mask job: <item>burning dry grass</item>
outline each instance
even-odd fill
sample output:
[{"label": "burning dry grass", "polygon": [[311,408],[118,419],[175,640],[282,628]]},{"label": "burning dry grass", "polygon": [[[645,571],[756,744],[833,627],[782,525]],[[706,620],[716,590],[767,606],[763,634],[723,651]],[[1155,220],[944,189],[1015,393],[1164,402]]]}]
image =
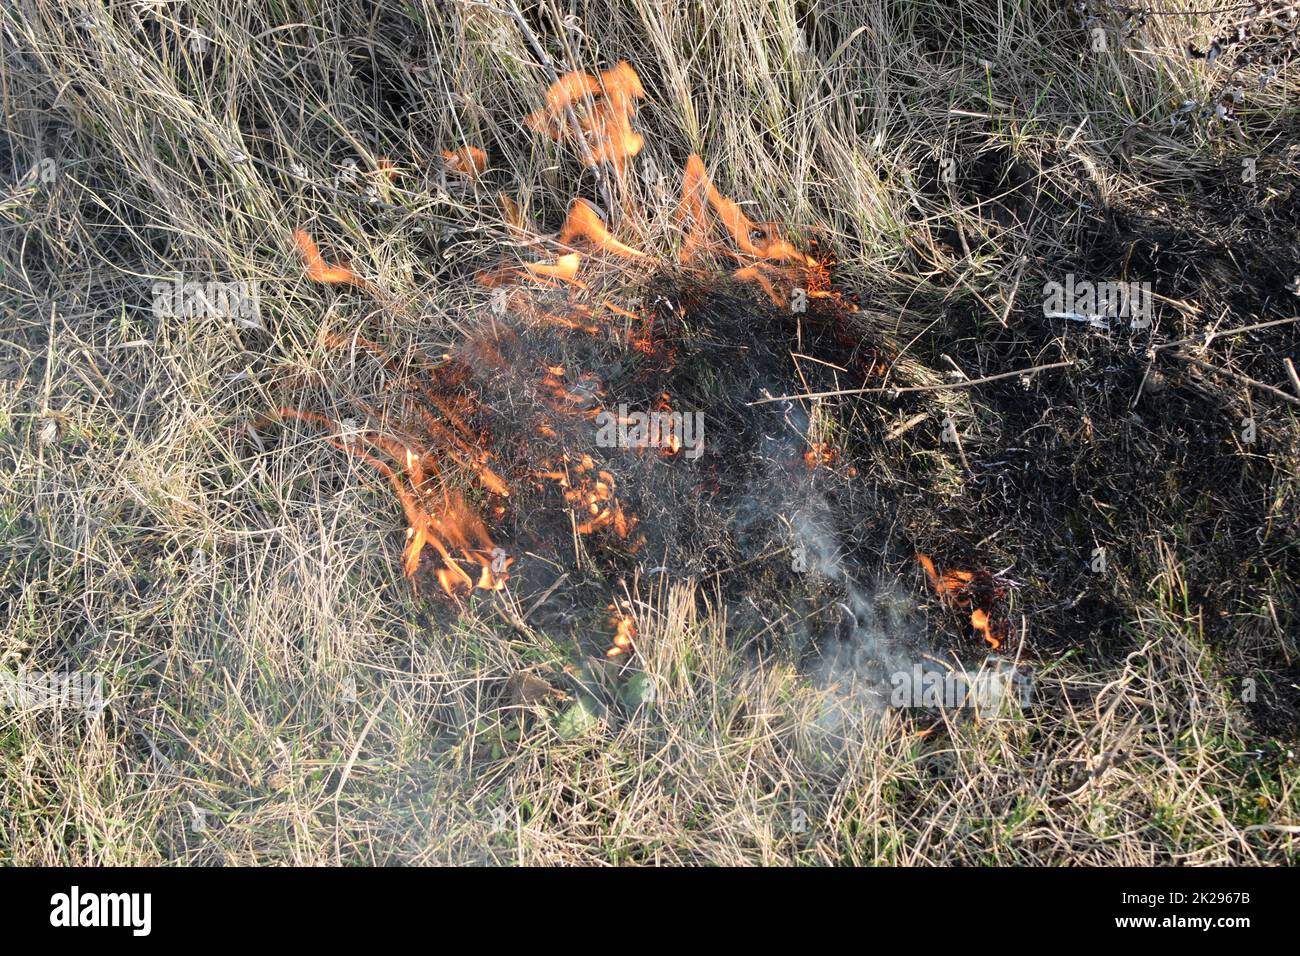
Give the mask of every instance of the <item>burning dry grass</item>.
[{"label": "burning dry grass", "polygon": [[[855,4],[604,5],[568,20],[547,4],[460,4],[268,15],[228,4],[81,6],[24,0],[2,13],[4,309],[1,668],[95,670],[111,695],[99,720],[35,709],[0,712],[0,810],[6,859],[18,862],[1133,863],[1292,863],[1299,802],[1294,773],[1300,438],[1280,358],[1297,358],[1291,274],[1296,262],[1294,21],[1280,9],[1133,17],[1111,6]],[[688,466],[673,455],[603,457],[590,447],[588,413],[630,391],[650,406],[667,390],[667,407],[717,414],[729,453],[712,489],[677,483]],[[880,677],[900,662],[989,673],[989,650],[1034,674],[1034,707],[1003,700],[979,712],[885,708]],[[1041,316],[1039,289],[1067,274],[1154,283],[1162,311],[1146,337]],[[159,316],[151,285],[178,272],[187,279],[257,283],[257,316]],[[773,395],[854,392],[750,405],[763,386]],[[812,301],[790,333],[795,287]],[[796,573],[795,541],[822,582]]]}]

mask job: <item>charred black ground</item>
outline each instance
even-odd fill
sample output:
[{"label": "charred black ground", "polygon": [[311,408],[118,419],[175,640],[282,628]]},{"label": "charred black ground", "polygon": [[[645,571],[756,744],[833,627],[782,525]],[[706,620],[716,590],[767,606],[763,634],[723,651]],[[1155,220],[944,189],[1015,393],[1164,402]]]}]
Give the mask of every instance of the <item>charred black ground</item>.
[{"label": "charred black ground", "polygon": [[[1296,593],[1283,603],[1265,597],[1280,582],[1294,582],[1300,569],[1294,402],[1248,382],[1279,383],[1283,359],[1298,355],[1295,276],[1298,206],[1293,180],[1276,179],[1267,203],[1257,186],[1243,186],[1237,169],[1212,170],[1191,197],[1166,191],[1141,207],[1113,207],[1083,230],[1073,250],[1030,261],[1021,287],[1035,291],[1067,275],[1147,279],[1160,297],[1152,329],[1136,332],[1118,323],[1107,332],[1043,315],[1032,291],[1002,325],[983,306],[951,308],[914,347],[921,362],[939,368],[944,356],[958,356],[972,378],[1063,359],[1077,363],[1070,369],[1038,375],[1025,387],[1012,378],[971,389],[955,412],[971,470],[959,495],[905,494],[903,517],[920,542],[931,536],[948,541],[950,550],[976,549],[1018,581],[1019,609],[1032,624],[1032,652],[1047,657],[1068,650],[1113,660],[1135,649],[1127,609],[1159,571],[1151,556],[1163,545],[1182,562],[1185,595],[1177,611],[1198,622],[1225,673],[1262,684],[1248,708],[1258,730],[1295,734],[1297,662],[1286,638],[1298,626]],[[995,169],[969,187],[989,197],[1006,192],[1015,172]],[[1269,322],[1281,324],[1203,343],[1204,333]],[[925,488],[927,469],[896,458],[899,469]],[[1095,573],[1090,558],[1098,547],[1106,551],[1107,571]],[[1043,209],[1016,221],[1030,233]],[[1280,155],[1260,162],[1285,165]]]},{"label": "charred black ground", "polygon": [[[560,336],[548,331],[497,336],[495,344],[519,372],[509,389],[512,402],[490,401],[493,439],[507,473],[523,477],[562,447],[573,457],[587,454],[617,478],[618,497],[638,525],[626,540],[606,531],[575,538],[568,510],[554,486],[533,482],[532,493],[513,503],[505,536],[520,559],[511,582],[526,606],[532,594],[551,591],[535,622],[572,631],[589,651],[606,644],[603,603],[636,583],[694,580],[727,601],[735,642],[799,659],[820,654],[827,643],[849,638],[865,608],[853,608],[847,594],[875,595],[874,581],[887,567],[915,567],[906,542],[889,540],[889,502],[879,497],[863,469],[870,463],[859,399],[847,397],[827,403],[810,441],[809,402],[763,400],[778,396],[861,388],[878,376],[881,352],[862,337],[842,303],[810,298],[804,310],[779,307],[745,284],[662,274],[636,291],[644,306],[639,349],[624,335]],[[697,458],[650,449],[599,448],[595,423],[580,417],[564,421],[560,436],[541,439],[532,427],[540,397],[534,386],[539,355],[564,367],[566,384],[589,391],[607,409],[654,411],[666,395],[672,410],[704,418],[703,450]],[[496,371],[481,380],[480,391],[502,394]],[[810,466],[814,440],[834,459]],[[564,575],[565,587],[550,589]]]},{"label": "charred black ground", "polygon": [[[513,579],[524,604],[550,589],[532,624],[568,632],[590,653],[606,644],[605,601],[657,576],[716,583],[727,604],[735,642],[810,663],[851,638],[864,612],[850,593],[893,601],[898,580],[936,614],[897,633],[898,643],[970,661],[989,650],[961,616],[935,602],[915,558],[930,553],[940,567],[992,572],[1001,586],[1012,639],[1002,652],[1041,662],[1070,651],[1101,662],[1136,649],[1124,609],[1157,571],[1149,558],[1160,541],[1186,556],[1186,603],[1230,673],[1266,676],[1251,714],[1262,729],[1277,733],[1295,724],[1288,689],[1297,668],[1270,634],[1294,625],[1294,607],[1258,606],[1252,597],[1269,576],[1293,574],[1296,565],[1295,476],[1280,465],[1294,449],[1272,449],[1278,403],[1202,386],[1196,368],[1151,355],[1152,346],[1175,341],[1186,326],[1169,316],[1150,333],[1101,333],[1032,315],[1003,329],[977,313],[956,311],[912,345],[910,358],[941,368],[944,356],[963,355],[971,378],[1066,359],[1076,366],[965,389],[835,396],[815,412],[834,461],[808,466],[810,401],[760,402],[761,398],[878,386],[912,384],[894,340],[836,302],[810,301],[806,313],[776,306],[748,285],[662,274],[640,289],[650,349],[630,348],[626,337],[525,333],[511,343],[520,369],[546,355],[564,366],[568,382],[599,391],[604,407],[648,411],[667,393],[674,410],[704,414],[704,452],[696,462],[647,450],[598,448],[590,420],[571,422],[557,443],[531,435],[521,407],[537,402],[520,377],[510,388],[513,404],[491,401],[494,440],[517,475],[547,452],[587,453],[617,477],[619,498],[638,520],[634,544],[600,532],[575,542],[567,510],[551,488],[538,486],[512,507],[506,546],[521,557]],[[1188,237],[1117,216],[1078,261],[1059,263],[1046,271],[1102,272],[1110,252],[1123,248],[1132,267],[1176,281],[1218,275],[1233,260],[1233,250],[1180,248]],[[1233,289],[1239,315],[1262,321],[1285,313],[1264,264],[1264,276],[1241,275]],[[1235,342],[1247,368],[1252,343],[1294,342],[1293,332],[1275,329]],[[830,574],[799,564],[810,533],[822,543]],[[1259,447],[1242,444],[1243,418],[1255,418]],[[943,441],[947,422],[955,424],[961,444]],[[501,394],[496,375],[479,386]],[[899,421],[920,421],[897,435]]]}]

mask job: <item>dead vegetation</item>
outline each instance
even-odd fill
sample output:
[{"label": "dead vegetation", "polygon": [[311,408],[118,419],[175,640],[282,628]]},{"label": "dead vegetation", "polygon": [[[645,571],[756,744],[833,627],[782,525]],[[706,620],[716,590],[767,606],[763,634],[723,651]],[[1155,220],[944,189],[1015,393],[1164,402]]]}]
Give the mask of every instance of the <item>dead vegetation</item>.
[{"label": "dead vegetation", "polygon": [[[178,5],[17,2],[0,13],[2,362],[0,380],[0,669],[95,671],[109,694],[101,716],[23,707],[0,711],[0,847],[13,863],[1290,863],[1295,861],[1300,400],[1284,360],[1298,361],[1295,5],[1181,7],[1030,3],[474,3],[261,8],[209,0]],[[675,358],[520,322],[518,355],[552,352],[570,392],[584,372],[645,404],[659,389],[716,417],[729,457],[701,477],[644,455],[617,477],[641,550],[578,535],[554,481],[520,485],[505,508],[481,469],[507,482],[534,471],[551,438],[526,430],[546,391],[518,361],[419,399],[437,420],[467,395],[490,395],[450,434],[430,433],[403,380],[450,367],[484,336],[495,269],[547,262],[604,227],[655,266],[616,267],[577,301],[637,294]],[[781,277],[751,260],[699,275],[678,258],[696,237],[677,213],[684,168],[721,222],[779,223],[794,257],[811,254],[858,307],[790,334]],[[492,546],[510,546],[509,587],[456,587],[454,604],[403,579],[403,524],[437,535],[422,479],[477,444],[485,429],[503,456],[448,486],[492,524],[462,573],[497,585]],[[975,671],[993,667],[971,610],[1006,618],[1000,657],[1033,673],[1034,705],[979,713],[883,708],[879,683],[899,654]],[[1155,310],[1149,328],[1044,313],[1045,285],[1067,278],[1150,284]],[[255,288],[257,310],[220,316],[159,313],[155,285],[176,276]],[[791,576],[790,529],[835,524],[834,547],[810,558],[833,582]],[[616,71],[627,61],[591,99],[545,96],[562,73]],[[953,568],[998,596],[934,594]],[[785,253],[775,233],[742,228],[731,245]],[[416,437],[430,444],[417,481],[406,453]],[[631,162],[597,145],[642,140]],[[597,212],[575,232],[575,197]],[[636,639],[605,658],[620,624]],[[592,142],[565,136],[566,122],[598,133]]]}]

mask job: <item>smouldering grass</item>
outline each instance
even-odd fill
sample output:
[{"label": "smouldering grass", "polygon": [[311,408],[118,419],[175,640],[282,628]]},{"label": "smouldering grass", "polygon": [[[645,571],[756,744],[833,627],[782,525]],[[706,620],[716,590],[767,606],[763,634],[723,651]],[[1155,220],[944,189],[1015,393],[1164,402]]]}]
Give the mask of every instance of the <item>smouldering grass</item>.
[{"label": "smouldering grass", "polygon": [[[962,541],[1020,580],[1037,692],[1032,710],[945,718],[864,708],[858,690],[735,644],[714,581],[633,584],[639,651],[621,668],[584,655],[564,629],[532,623],[511,595],[478,599],[454,622],[400,579],[401,520],[376,475],[297,428],[260,444],[245,427],[293,380],[324,407],[342,400],[337,356],[318,344],[318,331],[375,324],[395,347],[439,354],[475,327],[484,299],[471,277],[506,248],[496,193],[507,190],[539,228],[556,226],[574,195],[597,196],[590,170],[522,124],[551,82],[507,2],[275,3],[16,0],[2,10],[0,179],[0,670],[88,670],[103,675],[110,700],[98,720],[40,709],[0,710],[0,860],[15,864],[278,863],[1294,864],[1300,799],[1294,758],[1300,437],[1294,407],[1242,383],[1242,375],[1287,387],[1276,361],[1297,351],[1293,327],[1234,337],[1205,359],[1228,371],[1217,377],[1040,317],[1039,289],[1070,271],[1153,281],[1166,300],[1159,334],[1167,341],[1296,313],[1282,280],[1296,269],[1297,41],[1278,3],[1249,18],[1237,3],[1156,4],[1141,23],[1104,0],[1077,14],[1046,0],[598,2],[572,18],[550,1],[518,3],[521,16],[561,70],[633,63],[650,94],[636,121],[648,140],[628,188],[645,213],[621,237],[671,260],[681,238],[670,214],[684,156],[694,151],[746,211],[838,255],[837,280],[861,295],[863,338],[893,351],[908,382],[927,385],[1075,357],[1081,370],[1018,388],[930,392],[909,405],[881,395],[875,429],[926,418],[873,446],[906,541]],[[152,312],[152,284],[175,275],[257,285],[261,326],[160,319]],[[374,298],[309,283],[293,250],[293,229],[304,228],[380,290]],[[467,143],[487,148],[491,167],[480,183],[449,177],[439,154]],[[1186,55],[1242,23],[1249,38],[1211,62]],[[965,464],[936,437],[946,415],[963,434]],[[1086,577],[1087,554],[1105,541],[1113,574]],[[1233,437],[1250,415],[1262,437],[1248,449]],[[1258,187],[1241,183],[1242,158],[1258,160]],[[836,439],[853,429],[829,418],[819,426]]]}]

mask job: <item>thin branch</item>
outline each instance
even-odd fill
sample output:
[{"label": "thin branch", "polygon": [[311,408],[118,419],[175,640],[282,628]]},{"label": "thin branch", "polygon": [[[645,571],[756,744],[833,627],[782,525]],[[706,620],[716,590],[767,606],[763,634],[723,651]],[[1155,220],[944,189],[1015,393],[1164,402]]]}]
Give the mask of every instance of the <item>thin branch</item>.
[{"label": "thin branch", "polygon": [[1297,396],[1300,396],[1300,376],[1291,358],[1287,357],[1283,359],[1283,364]]},{"label": "thin branch", "polygon": [[1161,351],[1191,344],[1202,344],[1207,346],[1217,338],[1289,324],[1300,321],[1300,316],[1253,324],[1215,332],[1203,337],[1191,337],[1153,347],[1153,351]]},{"label": "thin branch", "polygon": [[1181,352],[1170,352],[1172,356],[1196,366],[1204,370],[1231,378],[1249,386],[1268,393],[1293,404],[1300,405],[1300,398],[1266,383],[1259,381],[1234,370],[1219,367],[1203,361]]},{"label": "thin branch", "polygon": [[800,400],[864,394],[890,393],[894,394],[926,392],[965,388],[1010,378],[1029,375],[1042,371],[1073,366],[1077,364],[1075,360],[1068,360],[957,382],[945,383],[929,386],[918,386],[898,387],[888,386],[776,396],[771,396],[748,403],[750,406],[780,401],[802,399]]}]

